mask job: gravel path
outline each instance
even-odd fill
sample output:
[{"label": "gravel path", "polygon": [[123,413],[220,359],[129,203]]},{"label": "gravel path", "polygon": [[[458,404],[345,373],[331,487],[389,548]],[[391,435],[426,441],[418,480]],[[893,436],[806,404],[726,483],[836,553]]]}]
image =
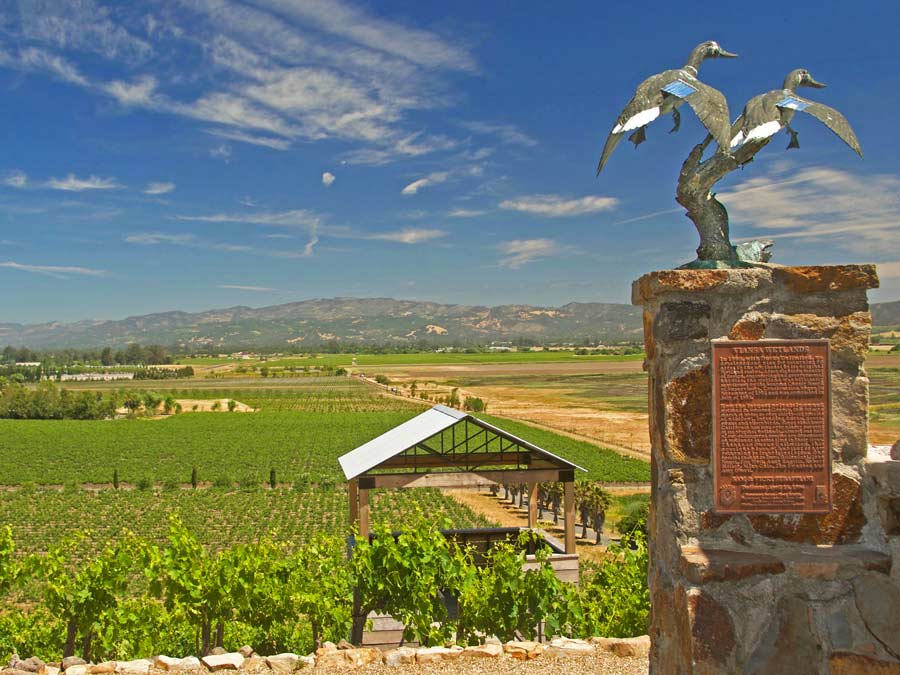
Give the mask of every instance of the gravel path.
[{"label": "gravel path", "polygon": [[342,672],[372,675],[443,675],[483,675],[488,672],[492,675],[647,675],[649,667],[648,657],[618,657],[604,650],[598,649],[590,655],[561,658],[548,658],[543,656],[526,662],[510,658],[488,659],[477,659],[471,658],[443,661],[434,664],[408,665],[388,667],[381,665],[373,665]]}]

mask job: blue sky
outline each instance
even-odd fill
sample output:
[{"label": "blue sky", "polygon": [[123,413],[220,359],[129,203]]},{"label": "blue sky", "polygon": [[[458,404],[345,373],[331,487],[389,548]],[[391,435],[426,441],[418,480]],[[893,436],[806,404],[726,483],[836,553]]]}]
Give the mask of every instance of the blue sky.
[{"label": "blue sky", "polygon": [[644,3],[637,12],[598,2],[352,2],[348,0],[212,0],[127,2],[0,0],[0,124],[4,130],[0,171],[0,323],[110,318],[174,309],[193,311],[241,304],[259,306],[316,297],[383,296],[475,304],[561,304],[571,301],[628,302],[631,281],[646,271],[676,266],[693,258],[698,236],[674,200],[675,177],[686,154],[706,133],[686,108],[680,133],[669,135],[670,118],[649,125],[647,142],[637,150],[623,142],[599,179],[593,173],[606,135],[637,84],[648,75],[682,65],[694,44],[712,38],[741,58],[705,62],[699,77],[726,94],[735,117],[750,96],[779,87],[786,72],[802,65],[830,87],[804,93],[843,112],[854,126],[866,157],[862,161],[813,118],[797,119],[801,150],[785,152],[788,139],[780,135],[751,164],[719,185],[735,238],[775,237],[775,263],[879,262],[883,285],[872,300],[900,299],[900,135],[897,130],[900,55],[895,34],[900,16],[896,3],[761,3]]}]

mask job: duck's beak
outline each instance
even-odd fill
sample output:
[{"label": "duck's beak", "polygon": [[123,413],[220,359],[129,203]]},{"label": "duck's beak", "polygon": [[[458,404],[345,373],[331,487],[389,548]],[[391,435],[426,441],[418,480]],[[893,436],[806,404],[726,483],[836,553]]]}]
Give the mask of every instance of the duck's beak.
[{"label": "duck's beak", "polygon": [[738,57],[738,54],[729,52],[720,48],[718,53],[717,56],[719,57],[730,58],[734,58]]},{"label": "duck's beak", "polygon": [[807,76],[807,77],[804,83],[806,86],[816,88],[824,88],[828,85],[817,81],[811,76]]}]

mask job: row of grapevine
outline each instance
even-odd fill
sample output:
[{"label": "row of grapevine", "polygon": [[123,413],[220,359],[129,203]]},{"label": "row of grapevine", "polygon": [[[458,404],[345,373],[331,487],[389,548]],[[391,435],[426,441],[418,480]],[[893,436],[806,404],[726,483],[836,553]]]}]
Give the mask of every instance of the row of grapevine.
[{"label": "row of grapevine", "polygon": [[[429,646],[453,639],[462,644],[477,643],[492,634],[504,639],[533,638],[542,622],[548,635],[632,635],[646,632],[649,606],[646,541],[638,533],[584,579],[580,587],[559,582],[549,562],[550,552],[527,531],[516,541],[497,544],[487,555],[484,565],[475,565],[472,550],[452,544],[420,513],[414,525],[395,538],[386,526],[377,527],[373,541],[356,542],[349,560],[344,538],[321,535],[301,546],[265,535],[218,551],[206,547],[178,517],[170,517],[164,542],[151,542],[126,531],[100,544],[88,533],[75,534],[51,548],[47,554],[16,557],[12,529],[0,527],[0,592],[7,596],[0,612],[0,658],[14,651],[53,659],[74,654],[79,645],[83,659],[127,659],[158,654],[206,654],[214,646],[234,647],[247,642],[259,653],[307,652],[323,640],[338,640],[350,634],[358,641],[367,615],[373,611],[390,613],[406,625],[405,637]],[[36,588],[38,603],[23,604],[16,595],[20,588]],[[536,546],[537,569],[524,571],[525,549]],[[443,596],[456,598],[457,611],[451,616]],[[91,555],[76,562],[72,555],[90,545]]]}]

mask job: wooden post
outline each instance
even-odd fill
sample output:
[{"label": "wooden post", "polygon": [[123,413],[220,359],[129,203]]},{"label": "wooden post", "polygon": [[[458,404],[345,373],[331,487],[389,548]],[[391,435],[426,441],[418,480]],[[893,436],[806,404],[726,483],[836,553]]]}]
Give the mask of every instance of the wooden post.
[{"label": "wooden post", "polygon": [[570,554],[576,553],[576,542],[575,529],[576,523],[574,481],[566,481],[564,484],[564,516],[565,538],[565,553]]},{"label": "wooden post", "polygon": [[350,526],[352,527],[356,525],[359,519],[359,506],[358,483],[358,479],[354,478],[349,481],[348,489],[349,495],[349,504]]},{"label": "wooden post", "polygon": [[528,521],[529,528],[533,528],[537,526],[538,488],[538,483],[531,483],[529,487]]},{"label": "wooden post", "polygon": [[361,541],[368,541],[370,529],[369,512],[369,489],[360,488],[358,491],[358,499],[359,535]]}]

